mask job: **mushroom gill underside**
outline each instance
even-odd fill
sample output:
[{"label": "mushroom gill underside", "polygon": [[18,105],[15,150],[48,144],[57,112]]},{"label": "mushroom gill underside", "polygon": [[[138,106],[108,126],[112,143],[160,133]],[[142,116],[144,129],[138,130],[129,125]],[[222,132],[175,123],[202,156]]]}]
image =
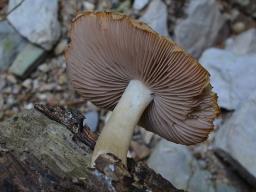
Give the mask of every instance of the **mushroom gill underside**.
[{"label": "mushroom gill underside", "polygon": [[68,69],[74,88],[86,99],[91,101],[100,107],[113,110],[127,86],[131,80],[139,80],[153,92],[153,100],[146,109],[141,119],[140,124],[148,130],[158,134],[162,137],[172,142],[189,145],[201,142],[207,138],[209,133],[213,128],[213,120],[216,116],[219,110],[216,100],[216,95],[212,92],[212,88],[209,81],[209,74],[192,56],[186,53],[172,41],[164,37],[161,37],[147,26],[124,15],[116,15],[112,13],[87,13],[76,18],[73,23],[71,33],[71,44],[66,53],[66,57],[68,64]]}]

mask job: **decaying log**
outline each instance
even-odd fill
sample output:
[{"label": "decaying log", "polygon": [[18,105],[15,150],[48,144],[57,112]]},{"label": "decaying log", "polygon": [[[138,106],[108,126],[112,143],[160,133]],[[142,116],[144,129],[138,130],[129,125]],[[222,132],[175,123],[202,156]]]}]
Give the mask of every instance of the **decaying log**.
[{"label": "decaying log", "polygon": [[63,178],[59,177],[48,169],[40,164],[40,161],[31,155],[28,155],[24,161],[21,161],[14,156],[11,152],[7,151],[3,152],[0,152],[0,191],[6,192],[9,191],[78,191],[76,192],[84,191],[85,186],[81,182],[80,184],[72,182],[73,181]]},{"label": "decaying log", "polygon": [[36,105],[36,110],[25,111],[0,124],[0,191],[59,191],[112,192],[127,191],[141,192],[145,191],[160,192],[166,192],[179,191],[173,185],[151,169],[143,162],[136,163],[132,160],[128,160],[128,169],[126,169],[119,159],[110,154],[100,156],[96,161],[96,169],[89,168],[92,150],[97,139],[97,135],[93,133],[87,128],[82,126],[83,116],[77,112],[68,111],[61,107],[54,107],[50,106]]}]

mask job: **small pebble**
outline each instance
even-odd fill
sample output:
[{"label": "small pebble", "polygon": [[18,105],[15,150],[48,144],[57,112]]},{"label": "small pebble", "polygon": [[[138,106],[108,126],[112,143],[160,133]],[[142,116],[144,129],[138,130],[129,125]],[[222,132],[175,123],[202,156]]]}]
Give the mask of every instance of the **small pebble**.
[{"label": "small pebble", "polygon": [[13,96],[10,96],[8,97],[6,102],[8,106],[11,106],[15,104],[16,102]]},{"label": "small pebble", "polygon": [[46,94],[37,94],[36,96],[39,100],[43,101],[47,100],[48,95]]},{"label": "small pebble", "polygon": [[133,9],[138,10],[138,11],[144,8],[149,2],[149,0],[135,0],[133,4]]},{"label": "small pebble", "polygon": [[2,93],[7,93],[8,94],[12,93],[12,87],[10,86],[7,87],[2,90]]},{"label": "small pebble", "polygon": [[244,23],[242,22],[238,22],[233,25],[232,26],[232,30],[236,33],[240,33],[244,31],[246,27]]},{"label": "small pebble", "polygon": [[39,91],[44,92],[45,91],[49,91],[56,90],[56,86],[58,86],[54,83],[50,83],[48,84],[43,84],[39,89]]},{"label": "small pebble", "polygon": [[12,88],[12,93],[16,95],[19,94],[20,94],[21,88],[19,85],[14,85],[13,90]]},{"label": "small pebble", "polygon": [[84,2],[83,3],[83,9],[86,10],[94,10],[95,9],[95,5],[92,3],[86,1]]},{"label": "small pebble", "polygon": [[32,84],[33,90],[37,90],[40,86],[39,81],[40,80],[37,79],[33,80],[33,84],[32,82],[33,86]]},{"label": "small pebble", "polygon": [[47,73],[48,72],[50,68],[49,67],[46,63],[43,64],[38,67],[39,70],[45,73]]},{"label": "small pebble", "polygon": [[240,13],[239,10],[235,9],[232,9],[231,11],[230,18],[228,18],[232,21],[235,21],[233,20],[237,19],[237,17],[238,17]]},{"label": "small pebble", "polygon": [[30,89],[32,86],[32,80],[30,79],[26,79],[26,80],[22,82],[22,86],[28,89]]},{"label": "small pebble", "polygon": [[57,55],[58,55],[62,54],[67,46],[68,42],[66,39],[62,39],[57,45],[54,50],[54,54]]},{"label": "small pebble", "polygon": [[74,183],[78,183],[79,182],[78,178],[74,177],[72,179],[73,184]]},{"label": "small pebble", "polygon": [[85,124],[92,130],[90,131],[96,132],[99,122],[99,113],[96,111],[89,111],[85,113],[84,116],[85,118],[83,122],[84,126]]},{"label": "small pebble", "polygon": [[207,164],[205,160],[198,160],[198,163],[201,168],[206,169],[207,168]]},{"label": "small pebble", "polygon": [[31,103],[27,104],[23,107],[26,109],[31,109],[35,106]]},{"label": "small pebble", "polygon": [[58,83],[61,85],[65,84],[67,82],[67,78],[66,74],[61,74],[63,75],[60,75],[58,79]]},{"label": "small pebble", "polygon": [[17,78],[16,80],[15,76],[11,75],[7,75],[6,78],[8,81],[14,84],[17,83]]}]

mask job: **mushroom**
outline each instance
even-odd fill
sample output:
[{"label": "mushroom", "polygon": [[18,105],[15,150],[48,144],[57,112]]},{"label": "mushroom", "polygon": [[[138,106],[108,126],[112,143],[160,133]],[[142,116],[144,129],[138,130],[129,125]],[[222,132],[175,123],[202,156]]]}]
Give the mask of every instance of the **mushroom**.
[{"label": "mushroom", "polygon": [[209,73],[189,54],[179,47],[171,40],[158,34],[145,24],[118,13],[104,12],[86,12],[80,14],[73,20],[71,30],[71,42],[65,54],[67,63],[68,71],[73,87],[87,100],[91,101],[98,106],[113,111],[111,116],[105,125],[98,139],[93,153],[92,164],[100,154],[111,153],[117,156],[126,166],[127,154],[134,128],[138,123],[147,129],[174,143],[189,145],[199,143],[207,139],[208,135],[213,128],[213,121],[219,111],[216,94],[212,92],[212,88],[209,81]]}]

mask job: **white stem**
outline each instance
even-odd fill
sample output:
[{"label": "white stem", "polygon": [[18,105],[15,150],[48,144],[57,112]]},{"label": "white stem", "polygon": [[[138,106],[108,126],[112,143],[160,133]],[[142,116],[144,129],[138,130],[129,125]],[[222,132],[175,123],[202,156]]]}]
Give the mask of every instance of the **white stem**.
[{"label": "white stem", "polygon": [[93,153],[92,160],[92,167],[95,161],[99,155],[107,153],[111,153],[118,157],[126,165],[127,158],[127,154],[133,131],[139,120],[142,114],[148,105],[152,100],[151,92],[141,81],[137,80],[131,80],[128,85],[119,101],[111,115],[110,119],[108,120],[101,133],[98,139]]}]

